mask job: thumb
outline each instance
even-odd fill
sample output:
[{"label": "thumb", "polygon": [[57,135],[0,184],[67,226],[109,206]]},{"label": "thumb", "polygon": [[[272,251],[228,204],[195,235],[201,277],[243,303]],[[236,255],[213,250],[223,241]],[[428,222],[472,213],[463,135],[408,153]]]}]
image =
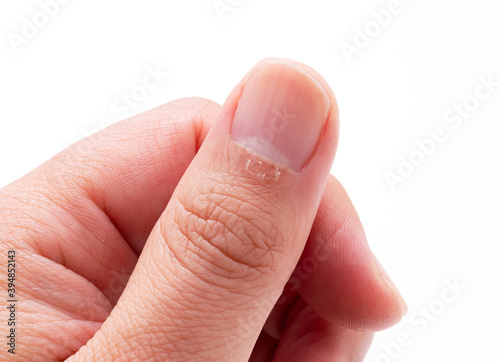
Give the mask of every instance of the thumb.
[{"label": "thumb", "polygon": [[338,131],[338,113],[334,97],[322,78],[309,68],[288,60],[271,59],[259,63],[230,94],[216,123],[178,185],[169,203],[150,236],[127,286],[117,305],[98,333],[75,355],[76,359],[103,357],[110,359],[132,357],[142,360],[153,358],[168,360],[247,360],[264,324],[300,257],[315,217],[335,153]]}]

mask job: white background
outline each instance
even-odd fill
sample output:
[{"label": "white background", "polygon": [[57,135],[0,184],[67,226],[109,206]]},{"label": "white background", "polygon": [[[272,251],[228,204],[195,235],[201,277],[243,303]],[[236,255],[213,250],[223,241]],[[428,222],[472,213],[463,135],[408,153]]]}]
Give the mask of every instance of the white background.
[{"label": "white background", "polygon": [[[500,27],[498,1],[489,0],[402,0],[398,10],[378,34],[372,13],[389,9],[389,1],[325,1],[258,0],[228,1],[236,5],[221,18],[213,8],[213,0],[183,1],[73,0],[59,7],[44,25],[38,0],[1,2],[0,14],[0,187],[9,183],[101,125],[104,118],[116,122],[123,117],[111,107],[124,94],[129,94],[143,81],[149,66],[170,72],[168,76],[129,112],[136,114],[173,99],[188,96],[204,96],[223,104],[226,95],[255,62],[268,56],[290,57],[312,66],[326,78],[336,94],[341,112],[341,139],[333,172],[347,188],[362,218],[371,245],[409,304],[409,314],[401,324],[377,335],[367,361],[500,361],[498,326],[500,322],[499,261],[499,218],[500,86],[494,88],[490,97],[475,104],[473,97],[481,78],[500,81]],[[398,173],[399,157],[407,159],[412,155],[421,164],[392,190],[386,179],[386,172]],[[427,138],[441,128],[447,139],[421,160],[415,141]],[[349,60],[341,50],[341,44],[352,44],[358,30],[368,27],[373,35]],[[12,37],[22,36],[23,18],[38,17],[38,33],[14,47]],[[469,116],[446,122],[445,114],[455,105],[466,101],[475,109]],[[465,287],[451,303],[447,283],[458,283]],[[395,344],[401,332],[409,335],[410,343],[398,348]],[[421,308],[430,308],[432,315],[425,317]],[[448,303],[439,300],[443,292]]]}]

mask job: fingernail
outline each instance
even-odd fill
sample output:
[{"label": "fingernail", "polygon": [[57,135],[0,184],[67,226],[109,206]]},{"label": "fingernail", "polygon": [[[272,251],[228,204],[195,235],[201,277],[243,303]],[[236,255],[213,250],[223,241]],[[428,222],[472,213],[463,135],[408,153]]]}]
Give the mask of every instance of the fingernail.
[{"label": "fingernail", "polygon": [[408,308],[406,303],[404,299],[385,269],[382,265],[379,260],[375,258],[376,264],[376,266],[378,270],[380,278],[383,282],[392,292],[395,295],[398,300],[401,307],[401,310],[402,316],[406,315],[408,311]]},{"label": "fingernail", "polygon": [[304,70],[294,65],[282,62],[268,61],[257,65],[250,73],[247,79],[234,116],[231,133],[231,138],[234,142],[250,151],[266,158],[276,163],[299,171],[311,157],[322,136],[330,109],[330,99],[321,84]]}]

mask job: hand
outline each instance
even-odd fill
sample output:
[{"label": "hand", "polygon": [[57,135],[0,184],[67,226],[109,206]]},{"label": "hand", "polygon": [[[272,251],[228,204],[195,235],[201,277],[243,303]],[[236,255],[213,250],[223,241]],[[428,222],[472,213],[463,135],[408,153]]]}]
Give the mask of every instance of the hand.
[{"label": "hand", "polygon": [[[362,361],[375,331],[396,324],[406,311],[406,305],[368,247],[360,221],[343,187],[329,173],[337,144],[338,112],[334,95],[324,80],[312,69],[289,60],[271,59],[259,63],[233,90],[222,108],[210,101],[196,98],[178,100],[114,125],[75,144],[24,177],[0,190],[0,241],[5,269],[7,250],[16,249],[18,309],[16,357],[25,360],[128,360],[305,361]],[[9,356],[5,347],[0,352],[3,359]]]}]

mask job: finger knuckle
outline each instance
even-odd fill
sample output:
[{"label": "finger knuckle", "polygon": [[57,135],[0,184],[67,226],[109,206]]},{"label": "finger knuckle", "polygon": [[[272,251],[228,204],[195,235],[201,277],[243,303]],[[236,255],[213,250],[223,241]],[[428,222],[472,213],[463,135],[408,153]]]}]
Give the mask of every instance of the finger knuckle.
[{"label": "finger knuckle", "polygon": [[240,190],[241,185],[229,184],[222,184],[215,182],[205,182],[205,187],[199,189],[194,197],[175,198],[173,230],[179,235],[173,238],[177,242],[168,246],[174,252],[177,258],[192,264],[201,265],[204,269],[208,268],[214,273],[232,278],[244,277],[249,278],[273,269],[276,257],[281,254],[281,247],[283,243],[283,238],[277,226],[273,221],[273,206],[247,190]]}]

